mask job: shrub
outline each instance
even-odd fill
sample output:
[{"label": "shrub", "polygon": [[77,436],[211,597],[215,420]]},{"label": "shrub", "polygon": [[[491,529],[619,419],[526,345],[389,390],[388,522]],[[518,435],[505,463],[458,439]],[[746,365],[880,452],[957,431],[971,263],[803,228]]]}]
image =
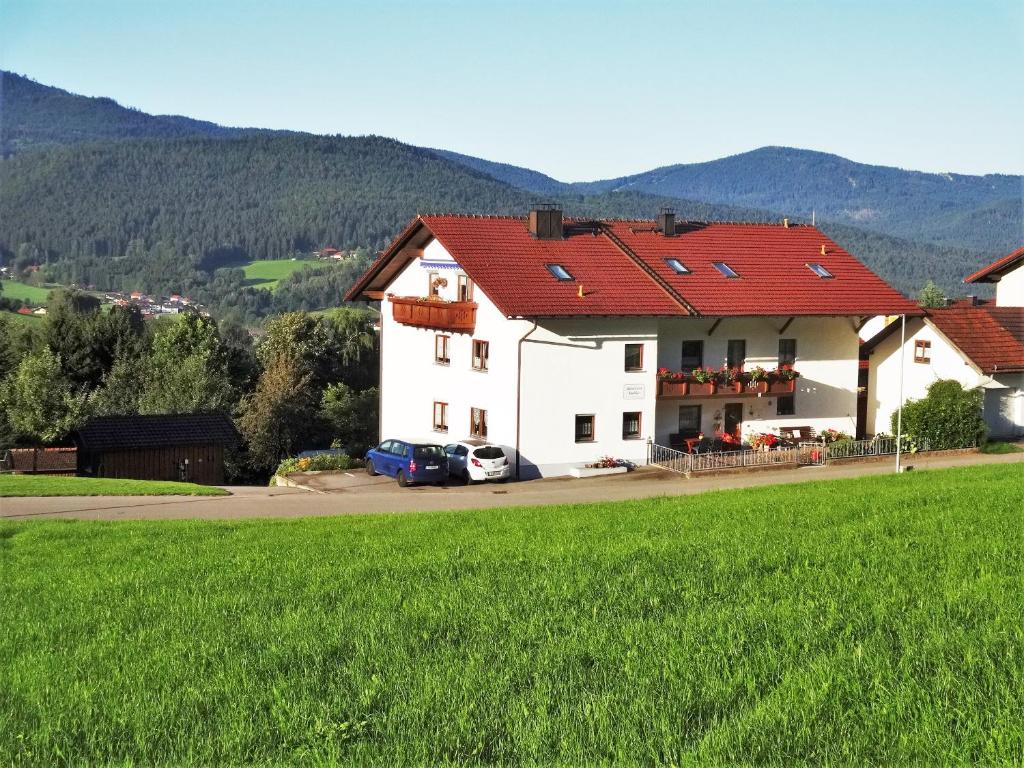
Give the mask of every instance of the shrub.
[{"label": "shrub", "polygon": [[[956,380],[939,380],[929,385],[926,397],[919,400],[908,400],[903,406],[903,433],[915,443],[932,450],[963,448],[984,443],[986,429],[982,414],[982,391],[978,389],[965,390]],[[898,413],[894,412],[891,419],[892,431],[896,431]]]},{"label": "shrub", "polygon": [[344,454],[325,453],[313,456],[300,458],[289,458],[282,461],[278,466],[274,474],[283,476],[293,472],[309,471],[346,470],[362,466],[362,462]]}]

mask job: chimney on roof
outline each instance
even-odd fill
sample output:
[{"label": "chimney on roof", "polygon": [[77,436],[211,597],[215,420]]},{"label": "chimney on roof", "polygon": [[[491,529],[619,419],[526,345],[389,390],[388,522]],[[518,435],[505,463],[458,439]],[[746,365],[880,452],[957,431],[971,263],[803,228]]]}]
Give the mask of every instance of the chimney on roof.
[{"label": "chimney on roof", "polygon": [[980,303],[978,297],[975,295],[968,295],[967,298],[969,301],[971,306],[978,306]]},{"label": "chimney on roof", "polygon": [[664,237],[676,236],[675,217],[675,210],[670,207],[661,207],[657,219],[657,230],[663,233]]},{"label": "chimney on roof", "polygon": [[783,218],[783,224],[784,228],[789,228],[789,219],[787,218]]},{"label": "chimney on roof", "polygon": [[531,235],[537,239],[548,240],[559,240],[564,237],[562,211],[556,203],[541,203],[536,205],[529,211],[528,222],[528,228]]}]

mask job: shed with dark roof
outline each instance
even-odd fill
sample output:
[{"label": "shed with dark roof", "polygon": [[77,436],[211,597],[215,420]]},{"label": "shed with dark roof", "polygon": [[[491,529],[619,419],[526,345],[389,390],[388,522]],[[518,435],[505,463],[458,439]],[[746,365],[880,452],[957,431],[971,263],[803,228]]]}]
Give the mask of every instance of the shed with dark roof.
[{"label": "shed with dark roof", "polygon": [[220,413],[199,414],[167,414],[136,416],[112,416],[93,418],[74,434],[78,450],[78,468],[81,475],[99,477],[184,481],[205,484],[222,484],[224,480],[224,450],[238,441],[238,434],[230,418]]}]

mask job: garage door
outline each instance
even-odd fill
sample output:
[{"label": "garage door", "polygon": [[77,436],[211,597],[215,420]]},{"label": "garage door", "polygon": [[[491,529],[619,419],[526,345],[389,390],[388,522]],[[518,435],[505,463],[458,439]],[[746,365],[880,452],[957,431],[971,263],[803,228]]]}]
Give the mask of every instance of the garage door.
[{"label": "garage door", "polygon": [[985,394],[984,417],[989,429],[989,434],[993,437],[1014,437],[1024,434],[1024,425],[1021,413],[1021,404],[1024,399],[1019,391],[1012,389],[988,389]]}]

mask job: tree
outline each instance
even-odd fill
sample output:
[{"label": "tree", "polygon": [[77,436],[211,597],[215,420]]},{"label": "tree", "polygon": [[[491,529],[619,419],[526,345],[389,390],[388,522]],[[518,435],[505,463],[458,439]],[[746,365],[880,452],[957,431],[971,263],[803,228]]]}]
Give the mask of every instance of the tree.
[{"label": "tree", "polygon": [[90,410],[97,415],[133,415],[139,413],[140,397],[140,378],[141,368],[138,360],[122,357],[116,361],[104,378],[102,386],[97,390],[90,401]]},{"label": "tree", "polygon": [[145,414],[168,413],[191,413],[209,411],[225,411],[231,408],[235,395],[227,368],[227,356],[213,321],[192,313],[178,316],[176,321],[158,331],[153,338],[152,351],[145,366],[143,390],[139,403],[139,412]]},{"label": "tree", "polygon": [[273,359],[260,376],[255,391],[242,399],[236,424],[246,442],[253,467],[270,473],[282,460],[304,446],[306,439],[317,430],[316,402],[309,372],[304,373],[296,358],[283,354]]},{"label": "tree", "polygon": [[100,314],[100,302],[94,297],[74,290],[57,290],[50,295],[43,330],[44,341],[61,363],[64,372],[73,385],[93,388],[99,384],[105,371],[97,342],[96,327]]},{"label": "tree", "polygon": [[[979,388],[967,390],[956,380],[938,380],[929,385],[926,397],[919,400],[908,400],[903,407],[902,425],[903,433],[913,442],[919,445],[925,444],[933,450],[961,448],[983,443],[987,429],[982,414],[983,391]],[[891,419],[891,427],[895,435],[897,427],[898,413],[893,412]]]},{"label": "tree", "polygon": [[356,457],[362,457],[370,447],[378,442],[378,416],[379,390],[375,388],[359,391],[355,391],[342,382],[330,386],[323,392],[320,405],[320,414],[332,445],[339,445],[345,448],[349,455]]},{"label": "tree", "polygon": [[18,439],[25,441],[52,443],[63,438],[83,421],[86,415],[86,394],[81,391],[76,391],[63,373],[59,359],[48,347],[44,346],[23,358],[16,369],[4,380],[0,397],[0,410],[5,410],[11,430]]},{"label": "tree", "polygon": [[944,293],[932,280],[928,280],[925,285],[918,294],[918,302],[921,307],[926,308],[939,308],[944,307],[946,298]]}]

